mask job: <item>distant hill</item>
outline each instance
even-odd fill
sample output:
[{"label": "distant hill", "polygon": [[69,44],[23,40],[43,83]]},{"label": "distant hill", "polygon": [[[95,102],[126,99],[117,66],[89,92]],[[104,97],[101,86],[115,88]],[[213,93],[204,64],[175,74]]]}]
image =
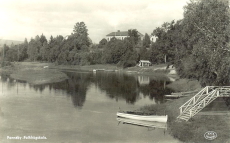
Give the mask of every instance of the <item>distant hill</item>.
[{"label": "distant hill", "polygon": [[0,39],[0,48],[2,48],[4,44],[5,44],[9,46],[13,43],[15,45],[17,45],[23,43],[23,41],[9,40],[4,39]]}]

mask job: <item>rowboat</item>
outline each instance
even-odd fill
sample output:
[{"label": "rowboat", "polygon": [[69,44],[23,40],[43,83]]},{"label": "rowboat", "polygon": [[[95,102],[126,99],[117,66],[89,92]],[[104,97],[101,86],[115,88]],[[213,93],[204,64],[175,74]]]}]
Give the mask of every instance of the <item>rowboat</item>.
[{"label": "rowboat", "polygon": [[140,120],[136,120],[132,119],[124,118],[117,117],[117,121],[120,122],[121,122],[134,125],[143,126],[147,127],[158,128],[167,129],[167,123],[158,122],[144,121]]},{"label": "rowboat", "polygon": [[168,116],[167,115],[163,116],[157,115],[141,115],[131,114],[127,113],[117,112],[117,116],[120,117],[131,119],[137,120],[148,121],[161,122],[166,123],[167,121]]}]

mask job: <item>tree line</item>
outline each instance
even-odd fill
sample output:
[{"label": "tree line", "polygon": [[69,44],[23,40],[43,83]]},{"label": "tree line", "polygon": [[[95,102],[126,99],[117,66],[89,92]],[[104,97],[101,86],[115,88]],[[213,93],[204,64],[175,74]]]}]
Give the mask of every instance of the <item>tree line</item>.
[{"label": "tree line", "polygon": [[[58,64],[82,65],[101,64],[117,64],[121,66],[135,66],[138,60],[138,54],[135,48],[139,46],[142,42],[139,35],[137,29],[128,30],[129,36],[123,40],[113,38],[109,41],[102,39],[99,44],[92,44],[91,40],[88,36],[88,30],[84,22],[79,22],[74,25],[73,32],[71,35],[64,37],[60,35],[55,37],[51,36],[49,40],[43,35],[44,34],[35,36],[35,38],[31,38],[29,42],[25,39],[24,43],[17,45],[12,45],[10,46],[4,45],[1,55],[4,60],[12,62],[15,61],[35,61],[54,62]],[[150,40],[148,36],[149,43],[150,45]]]},{"label": "tree line", "polygon": [[36,61],[42,61],[55,62],[59,64],[71,64],[75,65],[98,64],[116,64],[124,67],[135,66],[139,60],[150,60],[153,64],[168,63],[174,64],[176,68],[178,75],[183,78],[191,78],[199,80],[202,85],[225,85],[229,84],[230,54],[230,23],[229,2],[226,0],[199,0],[195,1],[191,0],[184,8],[184,18],[176,21],[166,22],[152,31],[151,35],[156,36],[156,41],[151,43],[149,34],[145,34],[144,39],[140,40],[137,29],[132,29],[128,31],[129,37],[122,40],[113,38],[109,41],[103,39],[97,44],[92,44],[88,36],[88,30],[84,22],[79,22],[74,25],[73,33],[67,37],[60,36],[52,37],[52,35],[48,41],[44,35],[33,37],[29,42],[25,41],[23,44],[11,46],[15,48],[10,48],[5,45],[4,47],[5,51],[4,55],[6,60],[11,61],[21,61],[25,60]]}]

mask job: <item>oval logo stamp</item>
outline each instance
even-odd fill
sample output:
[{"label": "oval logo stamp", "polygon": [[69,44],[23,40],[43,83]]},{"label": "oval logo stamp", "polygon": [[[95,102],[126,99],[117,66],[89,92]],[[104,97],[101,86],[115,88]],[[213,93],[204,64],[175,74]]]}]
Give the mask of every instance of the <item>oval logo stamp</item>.
[{"label": "oval logo stamp", "polygon": [[210,140],[215,140],[213,139],[217,138],[217,133],[213,131],[207,131],[204,135],[205,139]]}]

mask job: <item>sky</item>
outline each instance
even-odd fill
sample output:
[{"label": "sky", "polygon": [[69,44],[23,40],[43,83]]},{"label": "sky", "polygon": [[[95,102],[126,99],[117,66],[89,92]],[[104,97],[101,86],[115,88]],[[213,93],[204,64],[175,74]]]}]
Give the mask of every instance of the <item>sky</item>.
[{"label": "sky", "polygon": [[0,0],[0,39],[4,39],[24,41],[25,37],[29,40],[37,35],[44,34],[48,40],[52,34],[54,36],[60,35],[64,36],[69,35],[72,33],[74,25],[78,22],[84,22],[88,29],[88,33],[94,44],[97,43],[108,34],[117,30],[126,31],[129,29],[137,29],[140,33],[144,34],[146,33],[151,34],[154,29],[161,26],[165,22],[170,22],[173,20],[178,20],[183,18],[183,8],[190,0]]}]

